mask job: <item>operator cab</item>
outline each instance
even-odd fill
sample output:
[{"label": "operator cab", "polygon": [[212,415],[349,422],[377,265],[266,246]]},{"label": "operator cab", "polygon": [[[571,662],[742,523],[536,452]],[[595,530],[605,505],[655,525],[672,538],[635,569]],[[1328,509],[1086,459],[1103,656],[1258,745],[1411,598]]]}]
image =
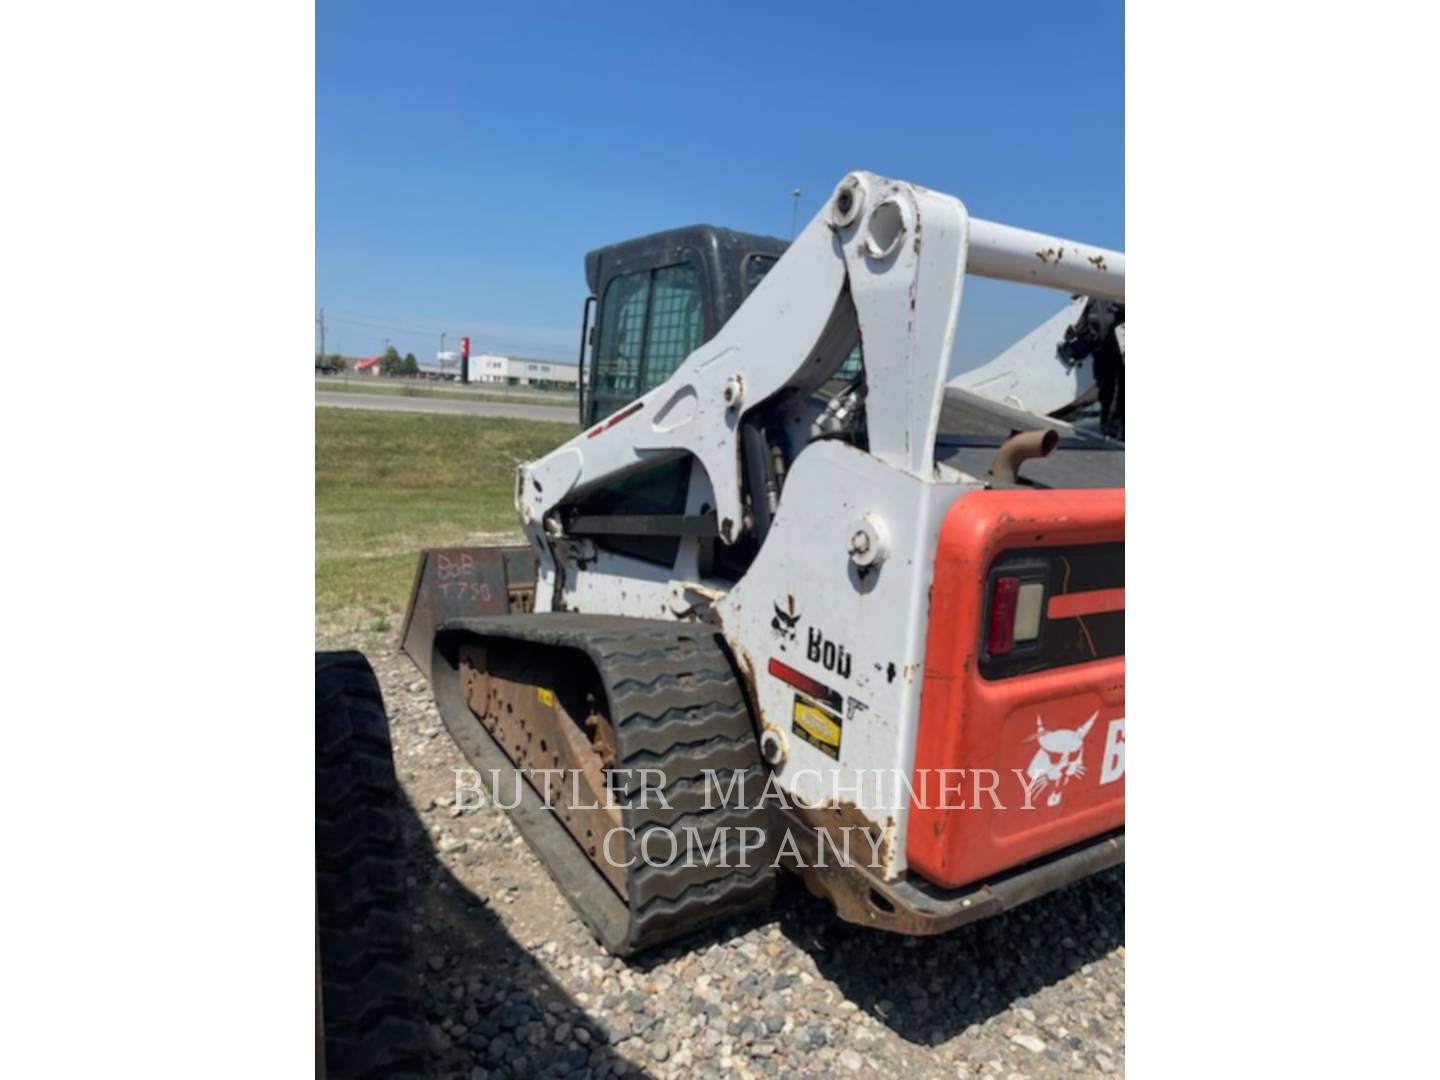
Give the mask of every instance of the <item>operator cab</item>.
[{"label": "operator cab", "polygon": [[[604,247],[586,254],[585,269],[591,294],[584,307],[580,356],[580,423],[587,428],[663,383],[692,351],[714,336],[785,251],[789,243],[777,238],[739,232],[710,225],[697,225],[660,232]],[[590,305],[597,305],[591,324]]]}]

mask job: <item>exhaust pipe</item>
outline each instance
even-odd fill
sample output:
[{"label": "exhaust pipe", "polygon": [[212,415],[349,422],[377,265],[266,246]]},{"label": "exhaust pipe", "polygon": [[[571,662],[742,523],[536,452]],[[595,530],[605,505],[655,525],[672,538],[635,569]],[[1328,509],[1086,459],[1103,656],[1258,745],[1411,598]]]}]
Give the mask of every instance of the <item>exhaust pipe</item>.
[{"label": "exhaust pipe", "polygon": [[1048,456],[1058,445],[1059,435],[1053,428],[1018,433],[1007,440],[1000,446],[992,463],[990,488],[1016,486],[1020,465],[1033,458]]}]

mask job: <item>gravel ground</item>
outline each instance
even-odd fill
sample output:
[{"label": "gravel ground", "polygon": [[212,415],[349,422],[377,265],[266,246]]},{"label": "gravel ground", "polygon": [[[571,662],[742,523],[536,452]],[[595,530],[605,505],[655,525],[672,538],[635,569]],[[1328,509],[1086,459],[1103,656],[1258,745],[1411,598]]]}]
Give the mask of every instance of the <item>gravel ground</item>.
[{"label": "gravel ground", "polygon": [[352,634],[324,638],[317,648],[361,648],[376,668],[391,718],[397,770],[414,816],[408,824],[409,875],[425,1008],[433,1043],[432,1075],[465,1078],[552,1076],[766,1076],[792,1073],[844,1077],[1034,1077],[1121,1074],[1124,1062],[1124,869],[1119,867],[997,918],[930,939],[899,937],[844,924],[797,882],[788,880],[774,909],[628,963],[610,957],[597,945],[500,811],[490,806],[465,814],[453,809],[453,770],[467,764],[444,731],[425,682],[389,635]]}]

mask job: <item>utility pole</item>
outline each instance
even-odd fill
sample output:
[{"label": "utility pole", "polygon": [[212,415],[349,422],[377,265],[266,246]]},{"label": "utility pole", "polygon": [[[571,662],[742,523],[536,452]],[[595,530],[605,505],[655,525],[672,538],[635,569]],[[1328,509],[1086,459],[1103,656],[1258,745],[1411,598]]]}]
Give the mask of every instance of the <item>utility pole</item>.
[{"label": "utility pole", "polygon": [[443,372],[445,346],[446,332],[441,332],[440,337],[440,355],[437,359]]},{"label": "utility pole", "polygon": [[326,354],[325,349],[325,332],[324,309],[320,308],[317,319],[320,335],[320,355],[322,364],[324,363]]},{"label": "utility pole", "polygon": [[802,195],[801,191],[798,187],[793,190],[792,195],[793,200],[792,207],[792,219],[791,240],[793,240],[797,232],[798,220],[798,213],[799,201]]}]

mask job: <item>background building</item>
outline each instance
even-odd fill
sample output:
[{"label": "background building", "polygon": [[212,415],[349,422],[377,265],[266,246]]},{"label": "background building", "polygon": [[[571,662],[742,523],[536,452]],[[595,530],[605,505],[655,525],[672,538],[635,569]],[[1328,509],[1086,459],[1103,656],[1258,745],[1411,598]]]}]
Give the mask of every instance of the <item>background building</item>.
[{"label": "background building", "polygon": [[449,379],[459,379],[461,367],[459,352],[438,352],[434,360],[419,359],[418,363],[421,373]]},{"label": "background building", "polygon": [[[484,353],[471,356],[469,368],[470,382],[557,388],[574,388],[578,381],[578,370],[576,364],[557,361],[522,357],[510,357]],[[437,353],[435,362],[421,365],[425,370],[440,371],[459,377],[459,352],[448,351]]]}]

